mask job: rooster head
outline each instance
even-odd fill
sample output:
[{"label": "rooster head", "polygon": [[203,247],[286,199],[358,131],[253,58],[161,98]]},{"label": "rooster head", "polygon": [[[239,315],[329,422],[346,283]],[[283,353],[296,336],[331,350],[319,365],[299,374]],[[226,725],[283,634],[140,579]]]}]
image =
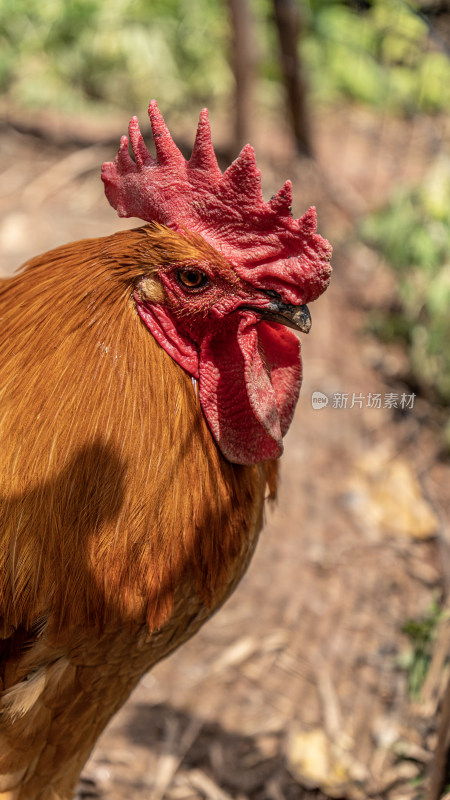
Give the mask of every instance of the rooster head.
[{"label": "rooster head", "polygon": [[199,382],[200,400],[207,422],[224,456],[233,463],[248,464],[279,457],[283,451],[282,439],[290,425],[300,390],[302,372],[299,339],[288,328],[308,333],[311,323],[307,303],[317,298],[329,284],[331,245],[316,233],[316,211],[312,207],[298,220],[291,215],[292,189],[289,180],[267,204],[262,198],[260,174],[251,145],[247,145],[223,175],[214,153],[206,108],[201,113],[191,160],[186,161],[173,141],[154,100],[148,106],[157,158],[153,158],[145,147],[136,116],[130,121],[129,134],[135,161],[129,154],[129,137],[122,137],[116,160],[103,164],[102,175],[108,200],[121,216],[135,216],[148,222],[149,262],[144,274],[135,284],[134,298],[140,318],[167,353]]}]

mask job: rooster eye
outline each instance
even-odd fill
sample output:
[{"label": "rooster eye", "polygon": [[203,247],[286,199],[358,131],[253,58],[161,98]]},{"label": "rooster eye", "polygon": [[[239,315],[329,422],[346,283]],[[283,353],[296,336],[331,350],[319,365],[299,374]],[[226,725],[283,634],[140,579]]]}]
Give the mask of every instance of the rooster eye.
[{"label": "rooster eye", "polygon": [[191,269],[186,269],[177,271],[177,277],[182,286],[189,289],[198,289],[204,287],[208,282],[208,276],[199,270]]}]

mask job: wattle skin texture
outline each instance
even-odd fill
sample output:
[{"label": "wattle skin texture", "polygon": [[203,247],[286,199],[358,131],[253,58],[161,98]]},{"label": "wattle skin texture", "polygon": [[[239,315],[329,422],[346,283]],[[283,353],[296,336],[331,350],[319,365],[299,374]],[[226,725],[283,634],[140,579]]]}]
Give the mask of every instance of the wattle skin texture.
[{"label": "wattle skin texture", "polygon": [[228,315],[209,328],[197,343],[180,334],[179,320],[174,321],[166,308],[157,304],[147,304],[135,295],[138,313],[145,324],[170,356],[199,382],[200,401],[210,429],[223,455],[232,463],[251,464],[264,460],[278,458],[283,452],[282,438],[290,425],[300,391],[302,373],[299,340],[291,331],[276,323],[263,322],[256,313],[242,309]]}]

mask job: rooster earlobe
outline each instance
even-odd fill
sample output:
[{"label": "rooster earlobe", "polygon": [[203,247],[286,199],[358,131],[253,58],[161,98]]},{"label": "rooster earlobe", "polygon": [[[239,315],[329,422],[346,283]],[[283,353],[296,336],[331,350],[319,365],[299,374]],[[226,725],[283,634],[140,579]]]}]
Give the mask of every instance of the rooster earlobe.
[{"label": "rooster earlobe", "polygon": [[157,157],[157,164],[160,166],[169,165],[173,168],[184,168],[185,160],[179,149],[175,144],[166,125],[155,100],[151,100],[149,106],[148,111]]},{"label": "rooster earlobe", "polygon": [[222,174],[217,161],[211,138],[211,132],[209,122],[208,111],[205,107],[200,113],[199,121],[191,157],[188,163],[188,169],[201,169],[215,178],[220,179]]}]

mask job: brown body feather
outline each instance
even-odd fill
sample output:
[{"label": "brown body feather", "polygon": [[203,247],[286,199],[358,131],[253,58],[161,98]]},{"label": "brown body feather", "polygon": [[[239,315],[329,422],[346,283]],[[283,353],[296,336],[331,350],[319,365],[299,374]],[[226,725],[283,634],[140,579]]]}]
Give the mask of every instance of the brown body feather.
[{"label": "brown body feather", "polygon": [[[152,258],[160,264],[162,248],[155,247],[158,231],[146,227],[103,238],[70,244],[32,260],[21,274],[0,284],[0,555],[1,681],[3,692],[0,708],[0,797],[22,800],[67,798],[99,733],[146,670],[189,637],[228,596],[247,567],[261,526],[264,495],[275,492],[276,466],[272,461],[253,466],[232,465],[221,456],[202,414],[195,383],[156,342],[138,317],[131,294],[135,279],[152,271]],[[189,245],[187,259],[192,259],[194,244]]]}]

